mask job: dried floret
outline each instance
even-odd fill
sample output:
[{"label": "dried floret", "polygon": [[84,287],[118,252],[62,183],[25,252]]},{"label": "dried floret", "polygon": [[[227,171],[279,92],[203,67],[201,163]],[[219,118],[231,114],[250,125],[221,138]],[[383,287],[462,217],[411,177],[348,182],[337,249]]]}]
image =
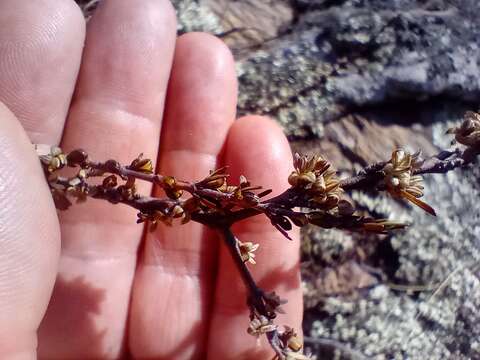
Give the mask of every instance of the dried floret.
[{"label": "dried floret", "polygon": [[39,158],[41,162],[46,168],[49,173],[51,173],[63,168],[67,165],[67,156],[63,153],[62,149],[56,146],[51,146],[43,144],[36,144],[35,149]]},{"label": "dried floret", "polygon": [[480,146],[480,114],[471,111],[467,111],[464,116],[464,120],[459,127],[451,128],[446,132],[450,134],[455,134],[455,140],[461,144],[472,147],[476,146]]},{"label": "dried floret", "polygon": [[266,317],[262,315],[259,316],[252,319],[247,330],[248,333],[253,336],[257,336],[257,337],[268,332],[276,331],[278,327],[277,325],[273,324],[272,320],[271,320]]},{"label": "dried floret", "polygon": [[336,175],[336,171],[332,169],[329,162],[319,155],[305,156],[300,156],[297,152],[294,156],[294,166],[295,170],[291,173],[288,180],[292,187],[304,189],[311,197],[314,202],[321,204],[324,209],[328,210],[336,207],[342,192],[339,179]]},{"label": "dried floret", "polygon": [[252,264],[256,264],[256,261],[254,260],[255,256],[255,251],[259,248],[259,244],[255,244],[251,242],[242,242],[238,241],[238,245],[241,257],[244,262],[248,262]]},{"label": "dried floret", "polygon": [[149,159],[143,158],[143,153],[141,153],[137,158],[133,160],[131,164],[127,167],[131,170],[137,171],[143,173],[149,174],[153,173],[153,164],[151,160]]},{"label": "dried floret", "polygon": [[419,199],[423,194],[424,187],[422,177],[419,175],[413,175],[414,170],[421,164],[420,153],[416,153],[412,155],[402,149],[397,149],[392,152],[391,160],[387,163],[383,169],[385,176],[385,185],[388,192],[394,197],[399,198],[403,198],[418,206],[435,217],[435,211],[427,204]]}]

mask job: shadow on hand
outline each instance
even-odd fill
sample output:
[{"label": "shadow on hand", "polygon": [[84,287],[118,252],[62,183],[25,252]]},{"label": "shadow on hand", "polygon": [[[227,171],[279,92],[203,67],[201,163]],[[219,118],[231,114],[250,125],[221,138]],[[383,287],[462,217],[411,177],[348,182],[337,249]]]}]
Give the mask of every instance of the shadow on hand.
[{"label": "shadow on hand", "polygon": [[[284,265],[279,265],[273,269],[266,275],[260,279],[257,280],[257,284],[264,290],[268,293],[269,292],[274,291],[279,292],[279,290],[274,290],[280,287],[282,290],[280,291],[288,291],[298,289],[300,291],[301,287],[300,270],[299,265],[295,265],[287,269]],[[282,296],[280,293],[278,295]]]},{"label": "shadow on hand", "polygon": [[97,358],[103,358],[102,354],[104,350],[102,346],[102,341],[107,329],[99,330],[94,318],[100,311],[102,302],[105,298],[105,289],[95,288],[85,281],[83,277],[77,277],[68,281],[60,275],[56,281],[51,299],[44,318],[39,329],[39,356],[46,358],[61,358],[62,354],[72,354],[72,350],[83,354],[88,353]]}]

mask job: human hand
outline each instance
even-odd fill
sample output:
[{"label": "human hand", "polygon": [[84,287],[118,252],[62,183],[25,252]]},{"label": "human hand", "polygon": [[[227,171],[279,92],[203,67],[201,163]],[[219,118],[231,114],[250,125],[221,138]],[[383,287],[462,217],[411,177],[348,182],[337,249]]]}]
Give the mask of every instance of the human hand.
[{"label": "human hand", "polygon": [[[248,318],[243,285],[228,252],[212,230],[193,223],[169,228],[161,226],[154,233],[145,233],[141,225],[135,224],[135,211],[122,205],[113,205],[91,199],[59,214],[59,222],[37,158],[30,143],[60,144],[66,151],[80,147],[99,160],[113,158],[127,164],[141,152],[158,163],[157,172],[188,180],[201,179],[210,170],[226,164],[235,182],[242,173],[254,184],[270,187],[277,193],[286,188],[291,165],[289,145],[278,126],[267,118],[251,116],[234,121],[237,95],[234,63],[230,52],[221,41],[207,34],[193,33],[176,38],[175,13],[166,0],[105,0],[88,24],[85,39],[85,25],[81,12],[72,0],[3,0],[0,4],[0,99],[6,106],[0,106],[0,353],[2,359],[34,359],[38,340],[38,352],[40,358],[118,358],[123,357],[173,359],[207,358],[212,359],[271,358],[273,354],[265,340],[258,347],[256,340],[246,333]],[[275,322],[300,328],[302,312],[298,259],[298,233],[292,232],[293,243],[286,241],[265,218],[257,217],[238,224],[233,229],[241,240],[261,243],[252,272],[264,290],[274,290],[289,301],[284,307],[287,312]],[[152,191],[147,183],[139,189],[143,194]]]}]

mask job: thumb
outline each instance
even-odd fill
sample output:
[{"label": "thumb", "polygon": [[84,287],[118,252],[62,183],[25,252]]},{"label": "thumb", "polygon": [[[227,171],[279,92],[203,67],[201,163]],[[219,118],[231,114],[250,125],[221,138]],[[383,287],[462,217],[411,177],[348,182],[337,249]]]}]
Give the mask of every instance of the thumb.
[{"label": "thumb", "polygon": [[48,305],[56,275],[60,248],[60,234],[58,221],[54,205],[35,151],[22,127],[15,116],[0,102],[0,359],[28,359],[35,358],[37,343],[36,331]]}]

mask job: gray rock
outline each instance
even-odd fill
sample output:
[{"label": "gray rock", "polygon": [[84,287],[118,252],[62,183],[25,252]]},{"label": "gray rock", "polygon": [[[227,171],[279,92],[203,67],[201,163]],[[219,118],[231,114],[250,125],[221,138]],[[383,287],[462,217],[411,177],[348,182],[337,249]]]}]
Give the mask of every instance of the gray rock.
[{"label": "gray rock", "polygon": [[191,0],[171,0],[177,12],[177,27],[179,34],[188,32],[199,31],[213,33],[221,33],[223,29],[220,23],[220,19],[217,16],[209,7],[203,6],[199,1]]},{"label": "gray rock", "polygon": [[[478,200],[480,196],[478,185],[480,171],[477,167],[474,171],[463,171],[430,177],[426,184],[428,191],[425,200],[436,209],[438,216],[434,219],[417,209],[407,212],[389,199],[385,197],[372,198],[363,194],[354,194],[353,198],[374,213],[411,222],[413,226],[405,232],[383,240],[391,245],[391,255],[396,258],[396,268],[388,282],[407,286],[401,291],[395,291],[402,286],[378,286],[369,291],[362,292],[363,296],[359,299],[323,297],[324,304],[308,313],[307,318],[315,318],[315,313],[321,309],[323,320],[312,320],[311,335],[336,339],[369,357],[377,359],[480,359],[478,342],[480,314],[479,310],[480,274],[480,234]],[[434,126],[432,131],[435,144],[446,146],[448,142],[443,135],[447,124]]]},{"label": "gray rock", "polygon": [[473,101],[479,97],[480,83],[478,78],[480,53],[478,39],[480,28],[471,14],[480,10],[479,3],[469,8],[460,3],[457,8],[441,1],[436,7],[422,7],[421,2],[403,1],[376,2],[372,1],[346,1],[339,5],[328,7],[324,4],[335,2],[319,1],[307,11],[292,25],[290,33],[274,41],[266,43],[262,49],[249,54],[239,60],[240,78],[240,113],[257,112],[272,115],[280,121],[291,138],[322,136],[321,123],[327,122],[360,107],[407,99],[415,101],[443,96],[464,101]]}]

